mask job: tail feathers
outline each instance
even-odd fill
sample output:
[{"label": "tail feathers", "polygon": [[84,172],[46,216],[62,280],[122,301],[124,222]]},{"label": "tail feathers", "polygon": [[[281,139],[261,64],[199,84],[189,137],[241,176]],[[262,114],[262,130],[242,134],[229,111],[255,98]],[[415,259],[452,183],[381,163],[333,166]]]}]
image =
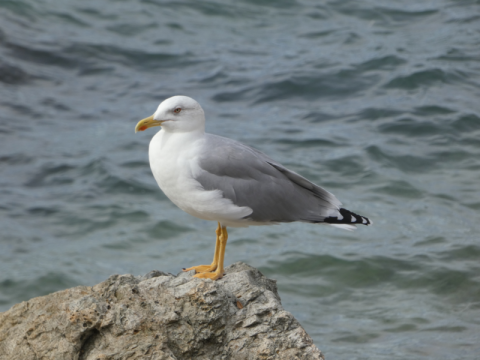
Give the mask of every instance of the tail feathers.
[{"label": "tail feathers", "polygon": [[346,224],[328,224],[331,225],[333,227],[345,230],[352,231],[354,231],[358,228],[354,225]]},{"label": "tail feathers", "polygon": [[355,224],[370,225],[373,223],[369,219],[360,215],[354,213],[346,209],[342,208],[339,211],[339,216],[331,216],[324,219],[324,222],[336,227],[352,231],[356,228]]}]

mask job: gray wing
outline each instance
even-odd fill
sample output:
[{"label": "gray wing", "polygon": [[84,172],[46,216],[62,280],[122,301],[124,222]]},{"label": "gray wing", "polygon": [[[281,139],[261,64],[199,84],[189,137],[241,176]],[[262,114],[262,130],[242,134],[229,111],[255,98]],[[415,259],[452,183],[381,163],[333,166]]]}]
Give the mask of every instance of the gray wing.
[{"label": "gray wing", "polygon": [[213,135],[207,134],[205,147],[199,157],[199,164],[201,171],[194,178],[207,190],[221,190],[224,197],[229,199],[238,206],[248,206],[254,211],[247,217],[253,221],[264,222],[290,222],[294,221],[321,222],[327,217],[336,213],[341,204],[332,194],[278,163],[259,151],[233,140]]}]

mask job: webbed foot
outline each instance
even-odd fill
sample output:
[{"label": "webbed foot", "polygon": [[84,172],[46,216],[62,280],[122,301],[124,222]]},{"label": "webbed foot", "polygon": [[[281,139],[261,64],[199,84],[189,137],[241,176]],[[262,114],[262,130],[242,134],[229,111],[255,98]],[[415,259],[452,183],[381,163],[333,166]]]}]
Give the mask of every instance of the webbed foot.
[{"label": "webbed foot", "polygon": [[182,270],[185,272],[195,270],[197,274],[200,273],[212,272],[216,270],[217,266],[216,264],[212,264],[210,265],[203,265],[195,266],[188,268]]}]

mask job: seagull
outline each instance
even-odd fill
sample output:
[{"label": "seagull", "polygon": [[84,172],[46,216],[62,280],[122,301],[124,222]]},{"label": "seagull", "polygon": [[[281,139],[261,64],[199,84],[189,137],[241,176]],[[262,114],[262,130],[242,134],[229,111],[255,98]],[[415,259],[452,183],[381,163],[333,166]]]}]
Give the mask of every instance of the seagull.
[{"label": "seagull", "polygon": [[371,220],[341,207],[341,203],[333,194],[280,164],[263,153],[237,141],[205,132],[205,114],[199,103],[188,96],[173,96],[161,102],[154,114],[138,122],[134,132],[143,131],[149,128],[161,126],[161,130],[154,135],[149,146],[149,162],[154,177],[160,188],[171,201],[181,209],[189,214],[198,218],[217,222],[215,252],[211,265],[198,265],[182,270],[186,271],[195,270],[195,277],[216,280],[224,276],[224,257],[228,236],[227,227],[246,227],[256,225],[268,225],[298,221],[316,224],[327,224],[348,230],[355,230],[356,224],[371,225]]}]

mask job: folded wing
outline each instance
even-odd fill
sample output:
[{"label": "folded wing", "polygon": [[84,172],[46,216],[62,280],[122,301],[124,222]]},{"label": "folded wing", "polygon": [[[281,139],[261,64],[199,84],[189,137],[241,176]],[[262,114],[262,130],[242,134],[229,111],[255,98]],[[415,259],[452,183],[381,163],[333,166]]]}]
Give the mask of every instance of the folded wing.
[{"label": "folded wing", "polygon": [[314,184],[298,174],[286,168],[259,151],[230,139],[208,134],[208,148],[202,150],[198,163],[200,168],[194,176],[205,190],[221,190],[225,198],[230,199],[236,206],[248,206],[254,211],[247,218],[257,222],[287,222],[300,221],[317,223],[324,222],[325,218],[330,218],[340,216],[339,211],[341,204],[333,194]]}]

